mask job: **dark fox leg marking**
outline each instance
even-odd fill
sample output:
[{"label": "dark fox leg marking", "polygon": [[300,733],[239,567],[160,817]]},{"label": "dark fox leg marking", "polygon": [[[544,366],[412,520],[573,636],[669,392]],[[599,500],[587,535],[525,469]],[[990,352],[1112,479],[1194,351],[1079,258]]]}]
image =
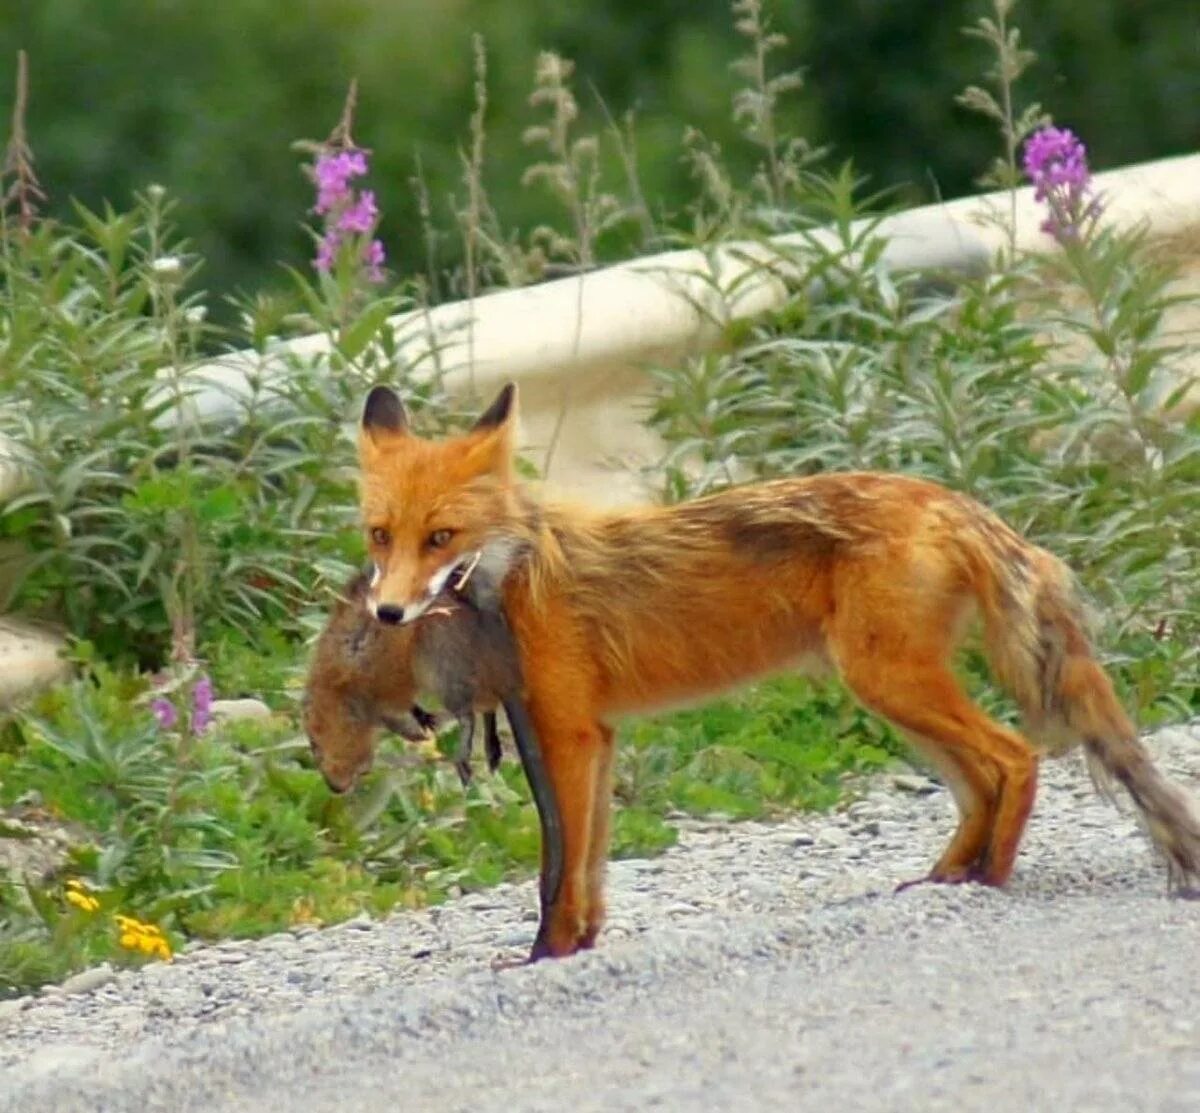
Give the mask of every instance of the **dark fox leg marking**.
[{"label": "dark fox leg marking", "polygon": [[548,915],[558,897],[562,882],[564,866],[563,834],[560,809],[543,761],[537,733],[521,699],[513,697],[502,700],[539,817],[542,845],[542,866],[539,891],[541,911],[539,930],[530,957],[531,962],[546,954],[543,936],[548,920]]}]

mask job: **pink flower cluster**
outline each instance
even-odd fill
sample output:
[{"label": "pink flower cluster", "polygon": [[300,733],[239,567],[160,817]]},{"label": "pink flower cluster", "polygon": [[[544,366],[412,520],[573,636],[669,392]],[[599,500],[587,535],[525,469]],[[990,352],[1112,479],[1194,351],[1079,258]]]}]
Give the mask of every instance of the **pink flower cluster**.
[{"label": "pink flower cluster", "polygon": [[1047,126],[1034,133],[1026,142],[1023,161],[1025,171],[1035,188],[1035,199],[1048,205],[1049,214],[1040,228],[1063,244],[1079,239],[1099,216],[1102,208],[1099,198],[1091,196],[1092,184],[1085,146],[1071,130]]},{"label": "pink flower cluster", "polygon": [[[367,175],[368,164],[365,152],[351,148],[322,154],[315,163],[313,175],[317,189],[316,214],[325,217],[325,230],[319,242],[314,265],[318,271],[327,272],[332,269],[339,251],[350,236],[370,236],[376,226],[379,214],[374,192],[369,190],[358,191],[351,184],[353,179]],[[370,282],[383,281],[382,268],[385,258],[382,242],[377,238],[372,238],[362,246],[362,261]]]},{"label": "pink flower cluster", "polygon": [[[214,691],[211,679],[203,673],[196,681],[192,689],[193,705],[191,724],[192,732],[197,735],[203,733],[211,723]],[[157,696],[150,703],[150,708],[160,728],[167,730],[172,729],[178,722],[178,711],[175,704],[164,696]]]}]

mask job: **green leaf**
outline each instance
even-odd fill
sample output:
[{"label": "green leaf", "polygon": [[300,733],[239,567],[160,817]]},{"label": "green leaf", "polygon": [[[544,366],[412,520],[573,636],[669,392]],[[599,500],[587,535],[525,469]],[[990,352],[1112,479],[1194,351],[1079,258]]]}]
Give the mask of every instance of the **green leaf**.
[{"label": "green leaf", "polygon": [[244,512],[243,500],[238,491],[230,486],[216,488],[208,493],[198,506],[197,513],[200,520],[208,524],[233,518]]},{"label": "green leaf", "polygon": [[395,307],[391,300],[376,302],[359,315],[360,316],[338,335],[336,343],[338,351],[348,363],[353,363],[377,336]]}]

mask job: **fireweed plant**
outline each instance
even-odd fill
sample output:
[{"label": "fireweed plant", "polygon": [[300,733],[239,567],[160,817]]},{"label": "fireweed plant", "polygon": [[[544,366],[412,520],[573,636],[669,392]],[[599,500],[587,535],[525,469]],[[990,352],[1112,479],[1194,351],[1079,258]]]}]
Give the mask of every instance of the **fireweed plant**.
[{"label": "fireweed plant", "polygon": [[[332,269],[294,268],[290,292],[245,298],[238,330],[223,332],[208,324],[203,291],[192,289],[202,265],[173,229],[173,203],[158,186],[148,188],[127,212],[78,210],[77,225],[27,219],[37,209],[12,191],[30,180],[30,159],[15,160],[9,206],[0,213],[0,454],[22,482],[0,506],[0,607],[65,624],[83,662],[96,657],[148,668],[207,669],[219,689],[269,651],[308,634],[307,607],[347,574],[362,554],[354,517],[353,415],[368,384],[393,376],[401,337],[391,319],[413,300],[384,279],[379,213],[371,191],[362,187],[368,155],[351,143],[346,114],[330,138],[304,161],[323,228],[313,231],[318,263],[329,257]],[[445,429],[454,421],[434,367],[414,368],[410,398],[429,428]],[[244,375],[244,386],[226,397],[208,373],[224,362],[225,348]],[[282,346],[290,336],[315,333],[328,338],[330,351],[301,355]]]},{"label": "fireweed plant", "polygon": [[[353,93],[328,139],[298,145],[313,192],[286,291],[242,298],[238,328],[221,333],[207,321],[200,260],[175,236],[163,191],[148,188],[127,211],[79,209],[71,224],[42,220],[30,135],[16,128],[0,197],[0,432],[24,485],[0,507],[0,590],[7,605],[66,624],[81,679],[44,693],[0,729],[0,830],[62,824],[72,847],[50,870],[22,879],[0,874],[0,996],[54,980],[88,963],[155,961],[192,939],[248,936],[426,903],[537,869],[537,826],[515,761],[463,792],[447,762],[384,745],[376,771],[351,798],[332,798],[309,763],[294,700],[309,636],[321,621],[331,591],[362,558],[355,508],[354,418],[369,383],[400,380],[422,429],[434,435],[463,425],[442,388],[440,352],[420,367],[404,363],[406,330],[426,328],[429,291],[486,292],[556,273],[587,273],[606,235],[654,223],[637,179],[633,128],[586,133],[566,60],[542,57],[531,114],[540,157],[527,180],[554,200],[546,225],[525,239],[504,229],[484,190],[485,70],[477,47],[477,91],[464,170],[470,197],[449,207],[471,249],[470,276],[436,272],[436,198],[422,197],[432,273],[401,283],[384,268],[388,226],[370,185],[371,151],[352,137]],[[1001,152],[988,181],[1016,190],[1024,168],[1045,214],[1039,249],[1019,252],[1015,223],[989,277],[948,285],[885,268],[872,203],[850,167],[824,170],[820,153],[786,126],[801,85],[763,3],[737,0],[740,91],[731,105],[755,164],[739,179],[715,144],[690,131],[683,143],[696,194],[688,210],[643,231],[643,243],[707,249],[754,236],[792,293],[780,311],[731,327],[721,313],[722,275],[700,309],[727,330],[720,350],[659,371],[649,420],[670,450],[657,473],[673,498],[749,477],[877,467],[928,475],[974,495],[1071,563],[1097,602],[1098,638],[1133,710],[1147,721],[1200,708],[1200,418],[1187,412],[1182,342],[1166,325],[1176,297],[1171,256],[1142,233],[1107,228],[1080,139],[1019,100],[1016,83],[1031,61],[1004,0],[970,30],[996,53],[984,81],[959,102],[997,124]],[[631,725],[617,754],[615,854],[649,853],[673,842],[672,810],[748,817],[837,803],[848,776],[884,767],[898,744],[841,692],[788,676],[694,711]],[[247,384],[217,407],[201,373],[206,360],[231,350]],[[273,714],[251,723],[210,719],[214,695],[264,697]],[[773,256],[767,236],[819,226],[837,234]],[[598,144],[619,144],[626,194],[606,179]],[[311,333],[326,339],[323,352],[283,342]]]},{"label": "fireweed plant", "polygon": [[805,184],[789,211],[802,232],[806,207],[841,236],[832,247],[817,239],[785,260],[793,270],[795,292],[782,310],[731,333],[729,350],[657,372],[660,388],[650,421],[669,443],[662,467],[667,497],[680,497],[752,477],[866,468],[922,473],[974,495],[1072,565],[1095,604],[1098,638],[1133,710],[1148,721],[1200,710],[1200,451],[1200,414],[1189,400],[1196,348],[1166,320],[1181,300],[1169,245],[1154,244],[1144,230],[1106,227],[1081,139],[1048,121],[1038,105],[1020,109],[1014,85],[1034,57],[1021,47],[1010,0],[996,0],[993,13],[969,30],[996,51],[994,94],[973,86],[959,102],[996,122],[1004,152],[997,162],[1013,191],[1022,183],[1008,171],[1022,166],[1040,204],[1046,248],[1017,252],[1014,228],[989,277],[946,288],[881,266],[883,243],[868,220],[856,224],[858,183],[850,176],[797,175]]},{"label": "fireweed plant", "polygon": [[[199,674],[191,685],[192,707],[190,713],[189,728],[194,735],[202,734],[212,722],[212,708],[214,693],[211,679],[206,674]],[[173,729],[179,724],[181,719],[176,701],[163,694],[156,694],[149,702],[149,707],[159,727],[165,730]],[[155,690],[160,692],[165,683],[164,678],[158,678]]]},{"label": "fireweed plant", "polygon": [[1164,326],[1164,316],[1185,299],[1176,292],[1177,265],[1139,229],[1120,230],[1102,225],[1103,199],[1095,194],[1084,145],[1070,130],[1048,127],[1029,137],[1023,165],[1047,214],[1041,230],[1059,244],[1060,251],[1034,259],[1033,284],[1023,288],[1027,313],[1040,315],[1050,344],[1043,372],[1050,397],[1059,403],[1055,421],[1039,439],[1058,499],[1037,520],[1056,533],[1101,605],[1115,657],[1137,707],[1154,712],[1194,713],[1200,705],[1200,508],[1194,495],[1200,484],[1200,408],[1187,409],[1186,400],[1195,387],[1196,346]]},{"label": "fireweed plant", "polygon": [[382,241],[372,236],[380,219],[374,192],[370,190],[357,191],[350,183],[353,179],[367,175],[369,169],[367,151],[351,148],[322,154],[316,160],[312,173],[318,191],[314,212],[324,218],[324,230],[319,239],[313,266],[320,272],[326,273],[332,270],[344,254],[349,266],[363,268],[367,282],[380,283],[384,280],[383,267],[385,255]]},{"label": "fireweed plant", "polygon": [[1085,145],[1070,130],[1048,126],[1039,130],[1028,139],[1024,148],[1023,167],[1035,190],[1035,200],[1046,205],[1048,213],[1041,226],[1042,231],[1052,236],[1062,245],[1078,242],[1087,238],[1102,213],[1102,202],[1094,194]]}]

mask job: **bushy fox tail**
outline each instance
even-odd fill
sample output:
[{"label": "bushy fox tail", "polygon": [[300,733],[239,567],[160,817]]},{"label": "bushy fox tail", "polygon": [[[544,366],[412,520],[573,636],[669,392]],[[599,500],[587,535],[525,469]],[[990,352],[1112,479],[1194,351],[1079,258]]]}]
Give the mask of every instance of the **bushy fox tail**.
[{"label": "bushy fox tail", "polygon": [[988,657],[1000,680],[1019,702],[1028,735],[1053,756],[1082,744],[1093,780],[1101,791],[1113,799],[1112,783],[1119,782],[1131,797],[1153,843],[1167,861],[1169,887],[1194,893],[1200,890],[1200,815],[1187,794],[1158,771],[1117,699],[1110,680],[1094,656],[1086,631],[1087,620],[1068,568],[1053,555],[1009,535],[980,537],[969,560],[981,605]]}]

